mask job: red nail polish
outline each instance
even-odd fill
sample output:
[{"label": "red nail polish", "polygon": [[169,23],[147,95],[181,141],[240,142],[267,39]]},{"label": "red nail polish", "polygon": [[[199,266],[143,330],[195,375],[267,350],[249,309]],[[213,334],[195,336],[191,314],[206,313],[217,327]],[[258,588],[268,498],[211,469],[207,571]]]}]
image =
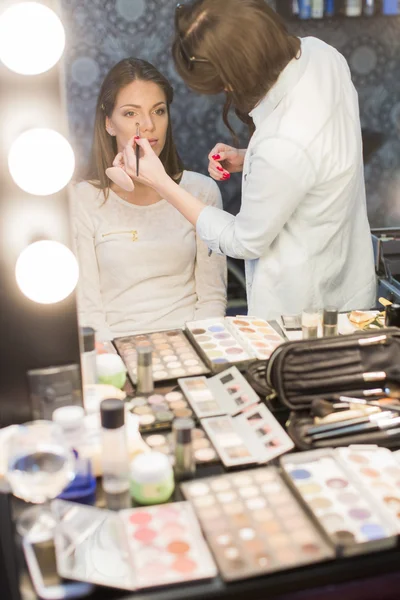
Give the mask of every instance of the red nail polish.
[{"label": "red nail polish", "polygon": [[218,170],[222,172],[224,172],[224,169],[222,167],[218,166],[216,167],[217,169]]},{"label": "red nail polish", "polygon": [[134,136],[134,138],[135,140],[140,139],[140,136]]},{"label": "red nail polish", "polygon": [[212,156],[212,159],[215,160],[219,160],[221,158],[220,155],[221,154],[216,154]]},{"label": "red nail polish", "polygon": [[231,179],[230,178],[230,174],[228,173],[224,173],[223,178],[225,180]]}]

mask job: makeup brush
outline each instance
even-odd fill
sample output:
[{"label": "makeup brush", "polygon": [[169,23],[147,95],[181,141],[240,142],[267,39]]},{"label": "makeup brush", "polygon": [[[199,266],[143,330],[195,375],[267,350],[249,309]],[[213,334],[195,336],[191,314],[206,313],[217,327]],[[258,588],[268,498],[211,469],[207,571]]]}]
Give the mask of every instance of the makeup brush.
[{"label": "makeup brush", "polygon": [[352,404],[372,406],[378,407],[382,409],[387,409],[391,411],[400,413],[400,405],[393,404],[387,403],[380,403],[376,401],[372,401],[345,396],[340,396],[339,400],[347,404]]},{"label": "makeup brush", "polygon": [[[139,176],[139,169],[140,151],[140,147],[137,143],[135,148],[136,156],[136,176]],[[140,124],[138,123],[136,123],[136,137],[140,138]]]}]

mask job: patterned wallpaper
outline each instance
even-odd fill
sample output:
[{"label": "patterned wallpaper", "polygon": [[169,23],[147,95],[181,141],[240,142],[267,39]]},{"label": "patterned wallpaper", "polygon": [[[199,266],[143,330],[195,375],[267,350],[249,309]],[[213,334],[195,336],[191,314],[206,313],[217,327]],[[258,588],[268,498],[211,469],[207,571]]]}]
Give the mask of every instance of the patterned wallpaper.
[{"label": "patterned wallpaper", "polygon": [[[96,97],[102,80],[109,68],[126,56],[137,56],[152,62],[169,78],[175,89],[175,99],[172,109],[175,134],[180,152],[187,168],[206,173],[207,153],[218,140],[230,143],[230,136],[222,122],[221,113],[222,97],[201,97],[189,91],[175,72],[170,55],[170,46],[176,0],[62,0],[63,19],[67,30],[66,73],[67,100],[71,135],[79,161],[86,161],[90,149]],[[299,36],[314,35],[333,45],[343,53],[349,62],[359,94],[363,128],[382,133],[384,137],[381,147],[371,156],[365,169],[370,222],[373,227],[400,225],[400,19],[379,16],[373,18],[341,19],[329,21],[291,22],[290,29]],[[225,208],[236,213],[240,202],[240,175],[234,175],[230,181],[221,185]],[[245,143],[244,127],[233,117],[232,121]]]}]

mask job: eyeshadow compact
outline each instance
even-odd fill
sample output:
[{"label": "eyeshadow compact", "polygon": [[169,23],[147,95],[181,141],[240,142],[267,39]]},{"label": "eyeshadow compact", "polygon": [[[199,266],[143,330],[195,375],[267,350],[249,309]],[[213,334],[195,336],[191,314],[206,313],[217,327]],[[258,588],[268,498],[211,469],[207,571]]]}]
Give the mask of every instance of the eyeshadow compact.
[{"label": "eyeshadow compact", "polygon": [[[205,432],[202,428],[199,427],[192,430],[192,448],[195,460],[198,466],[203,465],[220,462],[219,458]],[[175,453],[173,433],[169,432],[160,433],[150,434],[143,437],[144,441],[151,449],[168,455],[173,465],[175,461]]]},{"label": "eyeshadow compact", "polygon": [[129,376],[133,384],[137,384],[137,362],[138,348],[152,346],[152,375],[155,382],[171,380],[181,377],[187,377],[209,373],[209,370],[199,357],[181,329],[158,332],[147,333],[118,338],[114,340],[115,346],[123,360],[128,371]]},{"label": "eyeshadow compact", "polygon": [[138,417],[139,423],[139,432],[152,431],[162,429],[171,429],[172,421],[176,418],[185,418],[192,417],[193,412],[183,394],[178,391],[172,391],[166,394],[155,393],[149,396],[136,396],[126,403],[129,410]]},{"label": "eyeshadow compact", "polygon": [[181,502],[150,507],[124,510],[119,513],[73,503],[57,500],[52,502],[52,508],[58,523],[55,534],[55,544],[58,573],[63,577],[132,591],[193,581],[214,578],[217,574],[217,569],[201,532],[194,510],[189,502]]},{"label": "eyeshadow compact", "polygon": [[178,379],[178,383],[196,415],[199,419],[227,414],[232,416],[241,412],[249,407],[258,403],[260,399],[246,380],[236,367],[231,368],[210,378],[203,377],[195,377],[182,379]]},{"label": "eyeshadow compact", "polygon": [[215,318],[202,321],[195,321],[186,323],[186,332],[200,355],[213,372],[223,371],[229,364],[233,364],[242,370],[246,368],[252,362],[257,359],[262,360],[268,359],[275,349],[286,340],[268,322],[257,318],[239,316],[235,317]]},{"label": "eyeshadow compact", "polygon": [[373,496],[374,500],[379,504],[383,510],[388,511],[395,527],[398,533],[400,532],[400,467],[394,454],[389,449],[372,445],[356,445],[348,447],[338,448],[335,451],[345,463],[346,467],[352,474],[365,488],[367,493]]},{"label": "eyeshadow compact", "polygon": [[333,450],[316,450],[314,451],[293,454],[281,458],[281,465],[286,478],[335,548],[338,555],[347,556],[391,548],[397,544],[396,531],[389,517],[372,499],[350,474]]},{"label": "eyeshadow compact", "polygon": [[208,542],[224,580],[231,581],[260,575],[276,571],[298,567],[309,564],[334,558],[334,553],[304,510],[293,496],[275,468],[266,467],[235,474],[227,474],[182,484],[181,488],[185,497],[192,502]]},{"label": "eyeshadow compact", "polygon": [[201,424],[212,442],[221,460],[225,467],[233,467],[245,465],[264,464],[292,449],[294,445],[291,439],[265,405],[260,404],[234,417],[227,415],[202,419]]}]

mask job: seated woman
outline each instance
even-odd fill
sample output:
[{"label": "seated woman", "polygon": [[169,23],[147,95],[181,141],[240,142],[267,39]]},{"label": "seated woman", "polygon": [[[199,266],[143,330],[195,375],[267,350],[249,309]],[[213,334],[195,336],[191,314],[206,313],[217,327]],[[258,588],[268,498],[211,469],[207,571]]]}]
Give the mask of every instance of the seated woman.
[{"label": "seated woman", "polygon": [[80,325],[94,327],[99,340],[107,340],[141,331],[180,328],[188,321],[224,315],[226,306],[226,258],[213,254],[209,256],[206,244],[197,237],[195,229],[179,212],[150,187],[136,183],[133,192],[127,192],[110,182],[104,171],[112,166],[115,155],[123,149],[139,124],[141,137],[147,138],[169,174],[181,187],[197,197],[206,205],[222,207],[221,196],[217,184],[211,179],[198,173],[184,170],[173,140],[170,113],[173,91],[168,81],[155,67],[143,60],[128,57],[113,67],[104,80],[97,103],[91,164],[85,180],[75,186],[72,202],[75,242],[80,268],[80,280],[78,294]]}]

